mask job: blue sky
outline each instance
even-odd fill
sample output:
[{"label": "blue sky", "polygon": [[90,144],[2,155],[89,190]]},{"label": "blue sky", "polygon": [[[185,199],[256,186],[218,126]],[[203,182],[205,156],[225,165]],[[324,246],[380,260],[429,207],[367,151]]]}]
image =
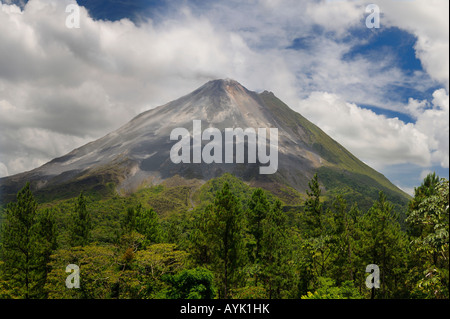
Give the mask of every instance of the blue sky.
[{"label": "blue sky", "polygon": [[[55,0],[1,1],[0,28],[11,31],[0,35],[0,60],[0,105],[2,133],[0,140],[0,175],[14,174],[31,169],[111,131],[139,113],[187,93],[213,78],[233,78],[254,91],[270,90],[294,109],[316,124],[358,157],[384,174],[398,186],[410,193],[428,171],[436,171],[440,176],[449,178],[448,89],[448,0],[386,0],[372,1],[322,0],[300,1],[294,0],[208,1],[184,0],[176,1],[78,0],[81,9],[80,29],[69,29],[63,25],[66,17],[65,7],[74,1]],[[367,28],[364,21],[369,14],[364,10],[370,2],[380,7],[380,28]],[[23,116],[31,118],[23,123]]]}]

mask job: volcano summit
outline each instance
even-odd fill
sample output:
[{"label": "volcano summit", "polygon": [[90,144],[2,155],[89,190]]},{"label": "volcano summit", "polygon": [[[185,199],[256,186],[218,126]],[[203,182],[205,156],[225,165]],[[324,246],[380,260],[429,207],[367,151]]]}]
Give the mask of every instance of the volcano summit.
[{"label": "volcano summit", "polygon": [[[0,179],[0,192],[3,202],[11,200],[18,190],[28,181],[36,193],[49,194],[62,187],[74,196],[82,190],[112,188],[120,193],[130,193],[141,187],[158,184],[177,175],[187,180],[194,179],[205,181],[229,173],[252,185],[272,190],[289,187],[303,193],[307,188],[309,180],[317,173],[326,190],[343,189],[357,193],[364,198],[376,198],[380,190],[384,191],[391,201],[406,203],[407,196],[382,175],[359,160],[315,125],[287,106],[272,93],[267,91],[260,93],[250,91],[234,80],[212,80],[191,93],[171,102],[140,114],[123,126],[101,138],[76,149],[31,171]],[[208,140],[217,132],[227,132],[239,128],[264,128],[271,132],[277,131],[277,169],[275,174],[259,174],[259,168],[267,164],[267,159],[243,162],[238,154],[227,155],[234,147],[243,149],[249,159],[255,147],[251,134],[235,134],[236,140],[231,146],[226,143],[214,144],[215,138]],[[186,131],[193,132],[193,139],[185,140],[185,147],[209,147],[215,151],[208,154],[212,157],[225,154],[225,161],[198,161],[198,154],[184,155],[185,161],[171,161],[171,151],[176,143],[181,143],[178,136],[186,136]],[[208,137],[195,139],[195,121],[200,121]],[[186,128],[185,132],[171,139],[171,132],[177,128]]]}]

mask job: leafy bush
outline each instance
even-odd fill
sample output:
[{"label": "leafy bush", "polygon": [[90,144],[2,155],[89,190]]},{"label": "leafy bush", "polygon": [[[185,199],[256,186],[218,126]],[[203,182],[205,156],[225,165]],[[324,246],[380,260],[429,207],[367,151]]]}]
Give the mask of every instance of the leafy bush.
[{"label": "leafy bush", "polygon": [[184,270],[175,275],[169,276],[165,279],[172,285],[167,294],[167,297],[173,299],[212,299],[215,295],[215,289],[213,285],[213,273],[205,268],[199,267],[197,268]]}]

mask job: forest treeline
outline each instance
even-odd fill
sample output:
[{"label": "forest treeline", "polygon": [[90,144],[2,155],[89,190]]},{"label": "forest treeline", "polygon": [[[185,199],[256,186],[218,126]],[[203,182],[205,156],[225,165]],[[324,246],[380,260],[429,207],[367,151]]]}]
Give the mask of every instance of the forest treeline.
[{"label": "forest treeline", "polygon": [[[415,298],[449,298],[449,181],[430,173],[416,190],[408,206],[405,220],[400,222],[398,214],[382,192],[368,211],[361,211],[355,203],[349,203],[339,194],[325,206],[317,175],[311,180],[302,209],[287,212],[279,199],[259,188],[252,190],[251,196],[244,200],[233,179],[223,182],[208,203],[164,219],[160,217],[154,209],[138,204],[129,205],[113,216],[117,217],[115,230],[103,236],[109,240],[94,240],[102,230],[88,205],[89,196],[82,193],[64,213],[69,224],[60,223],[61,213],[51,207],[40,207],[27,184],[17,195],[17,200],[3,209],[0,233],[0,298],[101,298],[166,299],[237,298],[241,299],[264,298],[280,299]],[[379,267],[379,287],[370,289],[366,285],[368,264]],[[74,265],[80,270],[76,273],[65,272],[68,265]],[[79,287],[73,285],[79,275]]]}]

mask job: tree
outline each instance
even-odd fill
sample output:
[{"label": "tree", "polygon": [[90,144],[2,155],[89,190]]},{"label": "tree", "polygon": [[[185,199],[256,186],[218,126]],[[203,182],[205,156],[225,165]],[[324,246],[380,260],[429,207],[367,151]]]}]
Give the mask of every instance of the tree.
[{"label": "tree", "polygon": [[[416,211],[420,208],[419,207],[424,200],[436,194],[436,187],[439,183],[439,177],[434,172],[427,175],[419,187],[414,188],[414,196],[408,204],[408,209],[407,214],[411,214],[411,212]],[[416,224],[413,222],[409,222],[407,231],[411,236],[415,237],[419,237],[424,229],[424,225]]]},{"label": "tree", "polygon": [[136,229],[136,213],[134,208],[132,207],[128,207],[126,213],[121,220],[121,226],[122,234],[130,233],[134,230]]},{"label": "tree", "polygon": [[[377,199],[364,217],[363,226],[364,236],[362,244],[362,249],[363,259],[366,265],[371,264],[375,264],[379,266],[380,272],[380,283],[381,287],[379,297],[384,298],[395,297],[400,293],[403,288],[402,282],[404,282],[406,275],[406,251],[407,241],[405,233],[401,231],[397,213],[393,211],[393,205],[387,201],[386,197],[383,192],[380,192],[378,201]],[[376,292],[373,288],[372,293]]]},{"label": "tree", "polygon": [[261,274],[261,255],[263,235],[263,227],[264,221],[270,209],[270,204],[265,193],[261,188],[257,188],[253,193],[248,203],[248,207],[246,213],[248,227],[249,239],[247,242],[247,246],[250,262],[251,262],[254,274],[254,283],[257,287]]},{"label": "tree", "polygon": [[[125,214],[121,217],[120,224],[120,231],[118,232],[119,242],[127,246],[136,248],[136,244],[139,243],[138,248],[144,248],[153,243],[157,243],[162,241],[162,231],[157,213],[152,208],[148,209],[144,209],[140,203],[135,207],[128,207]],[[143,235],[143,240],[136,241],[136,235]]]},{"label": "tree", "polygon": [[248,205],[247,215],[250,235],[251,233],[255,239],[255,254],[253,258],[253,261],[259,262],[260,258],[261,243],[263,235],[263,221],[266,217],[270,209],[270,205],[267,199],[265,192],[260,188],[257,188],[253,193]]},{"label": "tree", "polygon": [[160,243],[160,244],[149,245],[145,250],[141,250],[136,253],[133,267],[137,272],[137,279],[139,282],[141,288],[139,294],[141,298],[165,298],[165,290],[170,289],[164,279],[165,279],[184,269],[188,253],[177,249],[175,244]]},{"label": "tree", "polygon": [[39,297],[47,297],[47,293],[44,288],[47,278],[48,273],[52,270],[49,264],[51,260],[51,255],[57,248],[57,229],[55,217],[53,211],[49,209],[47,209],[38,212],[36,226],[36,232],[33,237],[36,246],[37,264],[36,272],[37,278],[37,288],[39,291]]},{"label": "tree", "polygon": [[438,175],[434,172],[427,175],[424,179],[421,185],[414,190],[414,197],[409,203],[409,212],[413,211],[419,208],[420,203],[425,199],[435,195],[437,191],[437,187],[440,183],[440,179]]},{"label": "tree", "polygon": [[321,201],[321,191],[317,175],[316,173],[309,183],[309,190],[307,190],[308,199],[305,202],[305,225],[303,230],[306,241],[306,252],[311,255],[310,259],[312,263],[311,271],[315,273],[315,277],[323,277],[330,264],[332,253],[331,246],[332,242],[329,217],[330,211],[324,212],[323,205]]},{"label": "tree", "polygon": [[305,230],[308,237],[317,237],[321,235],[323,230],[323,205],[320,199],[321,191],[319,183],[317,174],[315,174],[312,179],[308,184],[309,188],[306,192],[308,197],[305,203],[305,214],[306,228]]},{"label": "tree", "polygon": [[[110,246],[84,245],[86,246],[78,246],[67,249],[59,249],[52,255],[50,263],[51,271],[49,272],[47,282],[45,287],[49,295],[49,299],[94,299],[110,298],[112,289],[118,280],[119,272],[117,270],[115,250]],[[66,279],[69,274],[65,271],[68,264],[74,264],[78,266],[80,270],[79,275],[80,285],[79,289],[75,288],[69,289],[66,285]]]},{"label": "tree", "polygon": [[357,243],[357,235],[359,218],[361,214],[356,204],[349,209],[348,210],[346,200],[340,195],[338,195],[332,204],[332,248],[334,256],[332,266],[332,278],[336,280],[337,284],[347,280],[352,280],[353,282],[356,278],[356,251],[355,247]]},{"label": "tree", "polygon": [[90,241],[90,235],[92,228],[91,215],[86,206],[86,200],[82,192],[81,192],[74,207],[74,211],[72,215],[72,224],[70,238],[71,242],[71,246],[83,246],[87,245]]},{"label": "tree", "polygon": [[172,286],[167,294],[169,298],[176,299],[212,299],[215,295],[215,289],[213,285],[213,273],[207,269],[200,267],[197,268],[184,270],[175,275],[168,277],[168,281]]},{"label": "tree", "polygon": [[262,266],[262,277],[264,280],[266,290],[269,298],[280,298],[285,296],[287,290],[292,282],[293,276],[293,268],[291,254],[292,248],[289,241],[286,216],[283,212],[280,200],[276,200],[267,214],[267,216],[263,221],[262,244],[261,248]]},{"label": "tree", "polygon": [[193,227],[192,231],[190,235],[190,255],[194,260],[196,264],[208,266],[212,264],[213,258],[213,246],[215,246],[215,243],[211,241],[213,237],[211,232],[215,230],[212,227],[213,205],[209,205],[204,209],[194,212],[195,217],[193,223]]},{"label": "tree", "polygon": [[193,243],[196,247],[197,257],[209,262],[217,277],[219,298],[228,298],[230,290],[239,287],[243,279],[241,268],[244,265],[246,257],[244,239],[244,218],[239,200],[230,190],[229,184],[225,182],[221,190],[217,191],[213,206],[209,205],[200,216],[200,220],[201,230],[195,234]]},{"label": "tree", "polygon": [[303,299],[362,299],[362,297],[354,286],[353,281],[344,281],[341,286],[337,286],[334,280],[330,278],[320,277],[318,280],[318,288],[314,293],[310,292],[300,298]]},{"label": "tree", "polygon": [[447,179],[441,179],[436,184],[435,175],[428,175],[421,186],[416,190],[414,199],[411,202],[406,223],[416,230],[412,234],[413,253],[411,257],[413,265],[411,273],[418,280],[414,288],[415,292],[419,297],[432,298],[449,298],[449,270],[448,266],[449,260],[449,184]]},{"label": "tree", "polygon": [[2,263],[0,270],[7,281],[11,297],[22,298],[40,298],[45,297],[45,293],[43,289],[48,271],[47,264],[52,250],[56,248],[56,232],[54,219],[51,211],[47,210],[42,212],[38,212],[38,205],[31,192],[29,182],[17,193],[17,201],[8,205],[6,209],[6,218],[1,230],[1,243],[0,252]]},{"label": "tree", "polygon": [[144,235],[145,239],[145,245],[153,243],[159,243],[161,236],[161,229],[159,223],[159,218],[156,212],[152,208],[148,209],[144,209],[139,203],[135,210],[135,228],[138,233]]}]

